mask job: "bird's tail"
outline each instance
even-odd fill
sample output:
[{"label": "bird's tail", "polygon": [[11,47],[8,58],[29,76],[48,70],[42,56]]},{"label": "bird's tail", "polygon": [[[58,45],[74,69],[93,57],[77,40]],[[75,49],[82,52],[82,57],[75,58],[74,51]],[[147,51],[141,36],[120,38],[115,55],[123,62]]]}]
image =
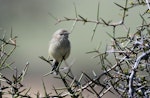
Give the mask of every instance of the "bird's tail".
[{"label": "bird's tail", "polygon": [[54,59],[52,67],[52,71],[56,71],[57,73],[58,69],[58,66],[59,62],[55,60]]}]

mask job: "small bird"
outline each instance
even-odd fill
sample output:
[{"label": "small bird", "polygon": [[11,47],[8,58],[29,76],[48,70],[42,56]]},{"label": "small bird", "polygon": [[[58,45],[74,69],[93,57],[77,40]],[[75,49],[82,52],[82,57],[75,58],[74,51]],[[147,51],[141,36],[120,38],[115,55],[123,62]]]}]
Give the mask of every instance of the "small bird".
[{"label": "small bird", "polygon": [[70,33],[66,30],[64,29],[60,29],[56,31],[53,35],[49,45],[49,51],[48,49],[49,57],[53,60],[52,67],[52,72],[55,71],[57,73],[59,69],[59,66],[58,66],[62,61],[67,59],[69,57],[71,48],[70,41],[68,39]]}]

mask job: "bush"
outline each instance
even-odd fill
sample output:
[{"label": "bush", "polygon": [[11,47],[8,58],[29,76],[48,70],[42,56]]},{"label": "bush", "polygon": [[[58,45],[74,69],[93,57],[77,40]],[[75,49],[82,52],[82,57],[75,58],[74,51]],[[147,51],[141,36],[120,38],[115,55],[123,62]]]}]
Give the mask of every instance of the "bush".
[{"label": "bush", "polygon": [[[122,19],[118,22],[107,21],[99,17],[99,5],[98,3],[97,16],[97,20],[89,20],[82,16],[77,13],[76,5],[74,5],[76,17],[72,18],[64,17],[63,19],[55,18],[51,13],[50,15],[59,23],[66,21],[74,21],[72,26],[71,31],[75,28],[77,22],[90,23],[94,23],[95,25],[93,32],[92,39],[93,39],[97,29],[98,25],[104,25],[113,29],[112,32],[106,32],[112,40],[111,45],[107,46],[105,52],[101,53],[99,49],[93,50],[87,53],[94,53],[98,54],[94,57],[99,59],[99,61],[102,68],[103,73],[99,75],[94,72],[92,73],[94,77],[92,78],[87,74],[83,72],[82,73],[79,79],[76,79],[71,70],[71,66],[63,68],[66,71],[59,71],[57,76],[54,75],[54,78],[60,79],[64,83],[64,87],[60,88],[54,88],[55,94],[51,94],[47,93],[44,82],[43,81],[43,86],[45,94],[44,98],[53,98],[55,97],[62,98],[66,97],[79,98],[85,97],[85,91],[91,94],[95,97],[100,98],[109,92],[117,95],[124,98],[128,97],[129,98],[139,98],[143,97],[145,98],[149,98],[150,92],[150,69],[149,65],[150,45],[150,29],[149,16],[150,6],[147,0],[134,0],[136,1],[123,0],[126,2],[123,6],[117,3],[113,3],[120,8],[121,8],[122,12]],[[1,98],[6,95],[9,95],[13,97],[26,97],[30,98],[31,97],[29,93],[30,89],[23,86],[22,82],[27,71],[29,63],[27,63],[23,71],[19,74],[17,69],[11,68],[12,63],[7,63],[7,59],[11,56],[15,49],[17,48],[16,41],[17,36],[13,37],[11,32],[9,39],[5,39],[5,35],[0,39],[1,43],[0,52],[1,57],[0,58],[0,70],[7,68],[13,69],[17,73],[13,76],[13,80],[6,77],[1,73],[1,77],[0,82],[1,82],[0,89],[0,96]],[[140,6],[147,6],[148,9],[138,16],[142,17],[141,18],[142,22],[137,28],[135,33],[130,33],[130,27],[126,26],[126,17],[128,17],[127,12],[134,8],[138,7]],[[123,31],[127,33],[125,36],[116,37],[116,31],[118,26],[124,27]],[[44,61],[51,65],[51,62],[42,56],[40,58]],[[12,47],[12,50],[8,51],[5,50],[6,45]],[[40,93],[39,91],[36,95],[37,98],[39,98]],[[115,61],[110,60],[109,57],[113,58]],[[84,84],[80,82],[84,80]],[[49,73],[45,75],[49,75]]]}]

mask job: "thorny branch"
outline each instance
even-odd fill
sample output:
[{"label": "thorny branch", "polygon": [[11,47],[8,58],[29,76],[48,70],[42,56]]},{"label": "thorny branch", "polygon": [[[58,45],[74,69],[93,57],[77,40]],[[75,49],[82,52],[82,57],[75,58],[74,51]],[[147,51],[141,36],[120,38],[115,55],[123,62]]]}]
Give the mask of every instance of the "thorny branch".
[{"label": "thorny branch", "polygon": [[91,23],[95,24],[95,27],[93,29],[93,34],[91,40],[92,40],[96,31],[98,25],[103,25],[110,26],[115,28],[117,26],[123,25],[125,29],[127,29],[124,23],[126,15],[126,13],[129,8],[127,6],[128,0],[126,0],[125,6],[124,7],[116,3],[115,4],[122,9],[123,9],[123,13],[122,18],[119,22],[114,22],[108,21],[108,22],[103,19],[99,17],[99,9],[100,3],[98,3],[97,16],[97,20],[87,20],[89,19],[82,17],[79,13],[78,15],[77,10],[75,5],[74,3],[75,11],[75,18],[71,18],[65,17],[63,19],[57,18],[50,13],[48,14],[55,19],[57,21],[56,24],[66,21],[74,21],[73,26],[72,24],[71,33],[73,29],[74,29],[77,22],[83,22],[84,24],[87,23]]},{"label": "thorny branch", "polygon": [[136,70],[141,60],[146,57],[150,55],[150,50],[147,51],[139,56],[137,58],[132,68],[131,73],[129,77],[129,98],[133,98],[131,97],[135,95],[133,95],[134,93],[133,89],[134,91],[133,83],[134,79],[133,81],[136,71]]},{"label": "thorny branch", "polygon": [[[11,27],[11,29],[10,38],[6,38],[6,37],[5,33],[1,39],[0,37],[0,70],[5,70],[6,68],[10,68],[12,70],[16,72],[14,73],[16,74],[12,75],[12,79],[9,78],[4,75],[0,72],[0,98],[7,97],[5,96],[14,98],[23,97],[31,98],[31,96],[29,96],[28,91],[29,93],[30,89],[25,88],[22,83],[23,80],[27,72],[29,65],[29,63],[26,63],[25,67],[19,75],[17,68],[12,68],[11,65],[15,63],[14,62],[8,63],[8,58],[10,58],[12,54],[15,50],[17,46],[16,44],[16,40],[17,36],[14,36],[13,38],[12,32],[13,32]],[[6,49],[8,47],[11,49]]]},{"label": "thorny branch", "polygon": [[[59,97],[64,97],[69,96],[73,98],[78,98],[79,96],[83,96],[80,94],[87,90],[88,91],[91,93],[96,94],[97,94],[97,97],[101,98],[103,96],[108,92],[114,93],[110,90],[113,87],[109,86],[111,87],[105,87],[105,85],[104,85],[99,82],[98,82],[101,77],[101,75],[99,76],[96,75],[94,71],[93,76],[94,74],[96,78],[93,79],[89,77],[86,73],[83,72],[80,77],[78,81],[72,74],[72,72],[70,66],[67,70],[66,68],[67,72],[68,73],[64,72],[60,72],[62,71],[60,69],[58,72],[59,77],[56,78],[59,79],[64,83],[65,87],[61,88],[54,88],[54,89],[56,93],[57,94],[52,96]],[[100,93],[96,91],[95,88],[97,86],[101,88],[101,87],[105,88],[100,91],[103,93],[98,94]],[[85,76],[88,81],[85,81],[87,82],[83,84],[83,83],[80,82],[85,79],[83,77]],[[63,92],[59,93],[57,92],[61,90],[61,91]],[[43,56],[42,61],[43,59],[43,58],[46,59]],[[46,61],[48,63],[46,60],[43,61]]]},{"label": "thorny branch", "polygon": [[[94,71],[92,71],[92,76],[82,72],[78,80],[73,74],[70,66],[69,66],[63,70],[60,69],[58,72],[58,76],[51,74],[55,78],[60,80],[65,86],[61,88],[57,88],[53,87],[55,94],[47,93],[46,87],[43,80],[44,97],[41,97],[41,92],[37,92],[36,98],[62,98],[66,97],[77,98],[81,98],[85,97],[84,93],[87,92],[94,97],[101,98],[108,93],[111,93],[118,97],[123,98],[141,98],[139,97],[149,98],[150,94],[150,84],[149,86],[150,79],[149,74],[150,76],[150,57],[149,59],[150,51],[150,27],[149,18],[147,14],[149,15],[150,6],[149,4],[149,0],[125,0],[125,4],[123,6],[117,3],[113,3],[121,9],[122,13],[121,21],[115,22],[101,18],[99,12],[100,7],[100,3],[98,3],[96,18],[95,20],[91,20],[84,17],[80,14],[77,11],[76,5],[74,3],[75,13],[75,18],[71,18],[65,17],[61,19],[54,16],[50,13],[49,14],[57,21],[56,24],[66,21],[74,21],[70,31],[72,32],[76,26],[78,21],[79,22],[94,24],[93,33],[91,39],[93,39],[99,24],[100,25],[104,25],[107,27],[112,27],[112,32],[107,32],[108,36],[112,39],[112,45],[107,45],[106,50],[102,53],[99,48],[94,50],[86,53],[93,53],[97,55],[92,58],[99,58],[99,64],[102,68],[102,74],[98,74]],[[22,82],[27,72],[28,67],[29,63],[26,64],[25,67],[19,75],[17,68],[12,68],[11,66],[15,62],[7,63],[8,58],[12,55],[17,47],[16,42],[16,36],[12,37],[12,28],[11,30],[10,38],[6,38],[5,33],[0,40],[0,70],[4,70],[5,68],[9,68],[15,71],[12,80],[0,73],[0,98],[7,94],[11,95],[14,98],[21,97],[32,98],[29,93],[31,88],[24,88]],[[127,12],[131,9],[142,5],[148,9],[140,15],[142,22],[137,28],[131,28],[138,30],[133,34],[129,34],[131,33],[129,28],[126,24],[127,18],[128,17]],[[116,37],[116,30],[118,26],[123,26],[123,32],[125,31],[127,33],[126,36]],[[51,65],[51,61],[48,60],[42,56],[40,58],[44,61]],[[12,48],[8,51],[6,51],[6,46],[10,46]],[[112,61],[110,58],[110,56],[115,59]],[[2,84],[5,83],[5,85]]]},{"label": "thorny branch", "polygon": [[[83,90],[83,88],[88,89],[93,84],[98,85],[98,84],[105,89],[106,89],[104,92],[103,88],[99,93],[95,92],[96,91],[94,88],[90,88],[93,90],[91,92],[95,94],[98,97],[103,97],[101,96],[109,91],[110,92],[112,91],[110,90],[116,91],[117,94],[121,97],[126,97],[133,98],[138,97],[145,96],[149,98],[149,95],[150,87],[147,83],[149,82],[149,78],[146,74],[150,74],[149,71],[150,71],[148,68],[150,64],[149,63],[150,46],[150,42],[149,38],[150,38],[149,30],[150,24],[147,19],[150,17],[144,18],[147,17],[143,15],[149,14],[148,13],[150,9],[149,0],[134,0],[136,1],[125,0],[125,5],[123,6],[117,3],[113,3],[117,6],[122,9],[122,16],[121,20],[117,22],[107,21],[101,18],[100,19],[99,12],[100,4],[98,4],[97,15],[96,14],[97,18],[96,20],[90,20],[82,16],[78,13],[75,5],[75,18],[71,18],[65,17],[61,19],[60,18],[52,17],[57,21],[56,24],[66,21],[74,21],[71,32],[73,28],[75,28],[76,23],[79,22],[95,24],[95,26],[93,29],[93,34],[91,39],[93,39],[98,25],[104,25],[108,27],[112,27],[113,29],[112,34],[108,33],[107,33],[113,40],[112,45],[111,45],[105,49],[107,50],[103,53],[100,52],[99,49],[93,51],[87,52],[90,53],[97,53],[97,54],[94,58],[98,57],[100,60],[100,64],[102,67],[103,73],[100,75],[96,77],[98,78],[93,79],[84,74],[90,81],[79,89]],[[131,36],[130,32],[130,28],[126,26],[126,21],[127,21],[126,17],[128,17],[127,12],[131,9],[138,6],[140,6],[147,5],[148,10],[147,10],[141,15],[140,16],[142,20],[142,24],[136,28],[138,32],[136,32]],[[126,36],[118,37],[114,36],[116,35],[116,27],[118,26],[122,26],[124,27],[124,31],[128,33],[127,34]],[[115,61],[112,62],[109,58],[110,55],[113,55]],[[141,70],[145,72],[144,76],[140,74]],[[105,82],[103,83],[99,82],[101,81]],[[101,78],[104,77],[104,79]]]}]

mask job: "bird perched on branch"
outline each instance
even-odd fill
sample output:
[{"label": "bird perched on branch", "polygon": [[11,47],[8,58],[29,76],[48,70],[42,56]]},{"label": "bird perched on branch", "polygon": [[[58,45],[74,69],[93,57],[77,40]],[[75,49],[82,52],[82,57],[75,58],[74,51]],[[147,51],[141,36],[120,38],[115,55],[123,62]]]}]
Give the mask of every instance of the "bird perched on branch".
[{"label": "bird perched on branch", "polygon": [[49,55],[49,57],[53,60],[52,67],[52,72],[55,71],[57,73],[59,70],[59,65],[62,61],[67,59],[70,53],[71,48],[70,41],[68,39],[70,33],[66,30],[64,29],[60,29],[56,31],[53,35],[49,45],[49,51],[48,49]]}]

